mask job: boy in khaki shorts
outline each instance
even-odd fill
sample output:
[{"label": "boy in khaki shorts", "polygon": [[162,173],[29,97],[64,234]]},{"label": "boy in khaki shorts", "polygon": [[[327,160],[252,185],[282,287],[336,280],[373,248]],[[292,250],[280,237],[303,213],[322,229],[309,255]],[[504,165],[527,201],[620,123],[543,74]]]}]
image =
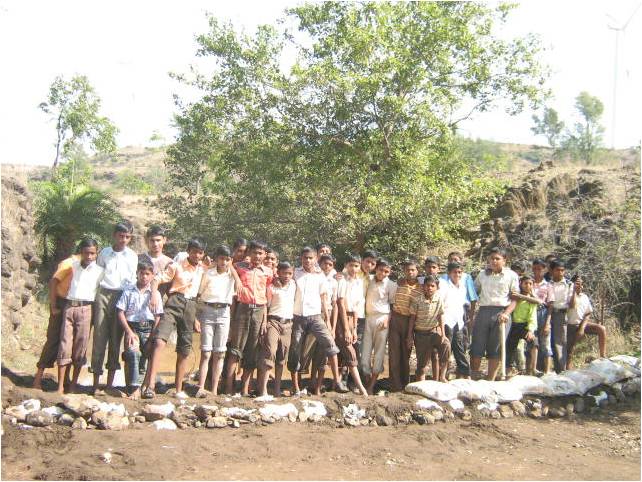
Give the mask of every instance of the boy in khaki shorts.
[{"label": "boy in khaki shorts", "polygon": [[424,279],[423,288],[423,293],[411,302],[410,311],[409,328],[407,338],[407,345],[409,349],[412,347],[414,334],[414,341],[417,358],[417,366],[416,377],[419,382],[425,380],[425,373],[428,362],[432,357],[433,351],[437,351],[437,360],[433,359],[432,368],[433,379],[446,382],[446,375],[450,354],[450,343],[445,333],[443,317],[444,310],[442,298],[437,294],[439,283],[438,277],[428,274]]},{"label": "boy in khaki shorts", "polygon": [[268,396],[267,385],[270,371],[275,368],[274,391],[274,396],[281,397],[281,384],[283,369],[288,357],[292,331],[292,323],[296,285],[292,280],[293,274],[293,269],[289,262],[280,262],[277,267],[277,283],[270,285],[271,298],[269,304],[267,319],[266,323],[262,326],[261,348],[258,363],[259,372],[258,377],[258,386],[259,396]]},{"label": "boy in khaki shorts", "polygon": [[97,265],[95,261],[97,256],[97,242],[92,239],[84,239],[79,245],[80,259],[74,260],[69,268],[72,272],[72,277],[62,313],[62,321],[60,335],[60,343],[57,357],[58,371],[58,393],[62,394],[64,390],[64,383],[70,364],[74,367],[72,380],[69,389],[73,393],[76,389],[81,368],[86,362],[86,354],[92,318],[92,309],[98,287],[104,274],[103,268]]}]

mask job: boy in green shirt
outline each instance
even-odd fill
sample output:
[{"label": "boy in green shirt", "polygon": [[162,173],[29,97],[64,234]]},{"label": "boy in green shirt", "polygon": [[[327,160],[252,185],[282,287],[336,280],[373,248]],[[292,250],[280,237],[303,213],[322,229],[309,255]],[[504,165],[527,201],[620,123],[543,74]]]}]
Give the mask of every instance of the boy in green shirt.
[{"label": "boy in green shirt", "polygon": [[[528,365],[527,373],[532,376],[535,372],[535,366],[537,358],[538,339],[535,335],[537,328],[537,305],[525,299],[520,299],[517,303],[512,315],[512,324],[507,339],[507,354],[506,361],[513,359],[520,340],[524,339],[527,343],[527,350],[530,351],[530,357]],[[533,297],[533,280],[531,276],[526,275],[521,277],[520,282],[520,294],[525,297]]]}]

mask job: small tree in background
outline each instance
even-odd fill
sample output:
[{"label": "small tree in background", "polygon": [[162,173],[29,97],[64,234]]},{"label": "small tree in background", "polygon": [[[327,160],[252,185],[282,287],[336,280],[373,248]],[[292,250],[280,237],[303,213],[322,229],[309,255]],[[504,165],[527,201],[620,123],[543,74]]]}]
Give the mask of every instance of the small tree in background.
[{"label": "small tree in background", "polygon": [[584,160],[588,163],[593,162],[598,149],[602,144],[604,128],[599,122],[604,110],[604,105],[600,99],[584,91],[576,97],[575,106],[582,120],[575,123],[573,131],[569,131],[563,146],[576,157]]},{"label": "small tree in background", "polygon": [[532,118],[535,124],[531,129],[534,134],[545,136],[551,148],[557,148],[559,145],[565,125],[563,121],[560,120],[556,109],[545,107],[541,117],[537,115],[533,115]]},{"label": "small tree in background", "polygon": [[94,151],[102,153],[114,152],[116,145],[115,137],[118,131],[114,125],[107,117],[101,116],[99,112],[101,101],[85,76],[76,75],[68,81],[59,76],[51,84],[47,101],[40,104],[39,108],[55,120],[57,137],[56,144],[56,153],[53,168],[57,168],[61,158],[68,154],[74,145],[88,141]]}]

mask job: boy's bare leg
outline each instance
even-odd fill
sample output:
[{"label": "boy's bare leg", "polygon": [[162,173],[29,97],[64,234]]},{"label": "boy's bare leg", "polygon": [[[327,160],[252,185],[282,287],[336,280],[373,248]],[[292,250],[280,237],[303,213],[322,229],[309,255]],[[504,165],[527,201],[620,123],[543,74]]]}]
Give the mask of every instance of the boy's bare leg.
[{"label": "boy's bare leg", "polygon": [[359,374],[358,367],[354,366],[350,366],[352,367],[349,367],[349,372],[352,377],[354,383],[363,396],[366,397],[368,396],[368,392],[362,383],[361,379]]},{"label": "boy's bare leg", "polygon": [[68,369],[69,365],[60,366],[59,364],[58,369],[58,386],[57,393],[62,395],[63,393],[64,395],[64,384],[66,373]]},{"label": "boy's bare leg", "polygon": [[474,380],[478,378],[480,374],[479,374],[481,363],[481,357],[471,357],[470,365],[471,367],[471,378]]},{"label": "boy's bare leg", "polygon": [[225,392],[231,395],[234,393],[234,384],[236,377],[236,371],[239,358],[238,356],[230,354],[228,358],[228,370],[226,376],[226,381]]},{"label": "boy's bare leg", "polygon": [[598,325],[596,329],[597,332],[599,349],[601,358],[606,358],[606,329],[603,325]]},{"label": "boy's bare leg", "polygon": [[110,369],[108,371],[108,375],[107,380],[106,389],[110,389],[113,388],[113,383],[115,376],[116,370]]},{"label": "boy's bare leg", "polygon": [[315,395],[320,396],[321,394],[321,389],[323,385],[325,374],[325,364],[317,369],[316,381],[315,392],[314,390]]},{"label": "boy's bare leg", "polygon": [[375,385],[379,374],[373,372],[370,376],[368,382],[367,390],[369,394],[373,395]]},{"label": "boy's bare leg", "polygon": [[530,359],[528,365],[527,374],[530,375],[534,375],[537,361],[538,353],[538,348],[536,347],[532,347],[530,353]]},{"label": "boy's bare leg", "polygon": [[212,393],[217,396],[218,392],[218,387],[223,367],[225,353],[216,352],[212,354],[212,368],[211,366],[212,374]]},{"label": "boy's bare leg", "polygon": [[[69,392],[72,393],[76,393],[77,389],[79,376],[81,371],[82,367],[81,365],[74,365],[73,368],[73,376],[71,381],[69,385]],[[68,374],[69,370],[67,370]]]},{"label": "boy's bare leg", "polygon": [[497,373],[499,369],[500,362],[498,358],[488,358],[488,373],[487,380],[492,381],[496,380]]},{"label": "boy's bare leg", "polygon": [[42,380],[42,376],[43,378],[45,368],[37,368],[37,371],[34,377],[34,382],[33,380],[32,388],[38,389],[42,389],[42,384],[41,386]]},{"label": "boy's bare leg", "polygon": [[241,379],[242,383],[242,388],[241,395],[246,397],[249,393],[249,389],[250,383],[254,371],[254,369],[246,369],[244,368],[243,370]]},{"label": "boy's bare leg", "polygon": [[269,395],[268,394],[267,386],[269,377],[269,370],[263,369],[258,369],[257,386],[259,392],[257,395],[261,397]]},{"label": "boy's bare leg", "polygon": [[98,390],[100,383],[100,374],[94,373],[93,376],[93,386],[92,390],[95,392],[97,390]]},{"label": "boy's bare leg", "polygon": [[182,353],[177,353],[176,370],[175,383],[176,389],[176,393],[179,393],[183,391],[183,381],[186,372],[188,355],[180,354]]},{"label": "boy's bare leg", "polygon": [[439,367],[439,381],[444,382],[444,383],[448,382],[447,373],[448,369],[448,365],[449,359],[444,359],[446,360],[440,360]]},{"label": "boy's bare leg", "polygon": [[204,390],[205,383],[207,378],[209,367],[209,363],[211,355],[211,352],[207,351],[201,351],[201,354],[199,368],[199,390]]},{"label": "boy's bare leg", "polygon": [[280,397],[282,396],[281,389],[281,383],[284,366],[280,364],[277,364],[275,368],[274,387],[274,396],[276,397]]},{"label": "boy's bare leg", "polygon": [[543,363],[544,373],[546,374],[551,372],[551,364],[552,358],[547,356],[547,357],[544,358]]},{"label": "boy's bare leg", "polygon": [[153,349],[148,361],[148,367],[143,385],[147,387],[153,391],[155,391],[156,376],[160,360],[161,353],[163,349],[166,345],[165,341],[159,338],[155,338],[153,342]]},{"label": "boy's bare leg", "polygon": [[297,393],[300,391],[299,382],[300,373],[295,371],[291,373],[292,385],[292,390],[293,394]]},{"label": "boy's bare leg", "polygon": [[432,375],[432,379],[436,381],[440,380],[440,363],[439,356],[435,353],[434,352],[431,356]]}]

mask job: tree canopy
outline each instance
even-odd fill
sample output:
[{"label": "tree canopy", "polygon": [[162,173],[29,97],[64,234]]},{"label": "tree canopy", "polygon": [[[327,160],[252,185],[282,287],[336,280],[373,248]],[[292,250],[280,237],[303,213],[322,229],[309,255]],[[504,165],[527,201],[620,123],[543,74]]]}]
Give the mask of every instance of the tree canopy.
[{"label": "tree canopy", "polygon": [[[286,11],[286,20],[297,25],[295,32],[261,25],[253,36],[237,32],[229,25],[210,17],[208,32],[198,37],[199,55],[211,61],[212,73],[177,77],[202,91],[202,99],[188,104],[180,104],[176,122],[180,134],[166,161],[174,188],[163,199],[178,238],[198,233],[215,243],[239,235],[262,238],[286,251],[305,242],[327,241],[341,249],[360,250],[366,246],[379,249],[398,259],[429,243],[461,235],[478,223],[503,189],[500,183],[465,156],[454,141],[458,123],[477,112],[501,106],[514,113],[539,104],[547,93],[543,86],[548,72],[538,61],[539,43],[533,36],[503,41],[497,34],[509,12],[509,6],[490,7],[471,2],[439,2],[357,3],[329,2],[300,6]],[[295,60],[290,68],[283,67],[292,52]]]}]

